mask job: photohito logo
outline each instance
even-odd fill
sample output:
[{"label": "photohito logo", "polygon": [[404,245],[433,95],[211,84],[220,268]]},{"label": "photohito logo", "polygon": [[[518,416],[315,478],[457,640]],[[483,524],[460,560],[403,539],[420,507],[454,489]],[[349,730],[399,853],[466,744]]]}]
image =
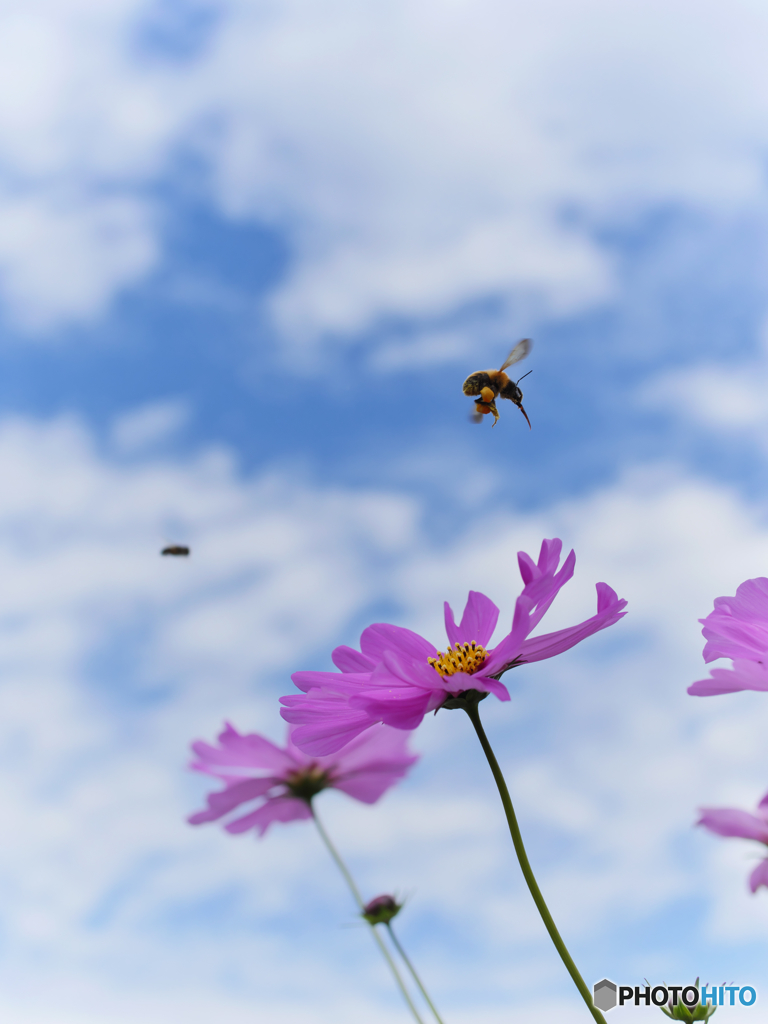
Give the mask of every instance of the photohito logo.
[{"label": "photohito logo", "polygon": [[702,985],[700,989],[694,985],[682,986],[678,985],[638,986],[618,985],[605,977],[593,986],[593,1001],[596,1008],[602,1011],[608,1011],[617,1006],[634,1005],[661,1006],[673,1007],[682,1004],[691,1009],[698,1005],[705,1007],[742,1005],[746,1007],[754,1005],[757,999],[756,989],[751,986],[736,986],[732,985],[710,986]]}]

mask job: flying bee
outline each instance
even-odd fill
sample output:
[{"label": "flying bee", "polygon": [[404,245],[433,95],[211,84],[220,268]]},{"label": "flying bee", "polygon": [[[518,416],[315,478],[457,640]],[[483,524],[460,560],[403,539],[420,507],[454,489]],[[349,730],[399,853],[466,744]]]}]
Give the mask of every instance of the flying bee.
[{"label": "flying bee", "polygon": [[190,548],[188,546],[175,544],[167,545],[161,552],[161,555],[166,556],[189,556],[190,552]]},{"label": "flying bee", "polygon": [[470,396],[480,395],[475,402],[475,409],[472,415],[473,422],[480,423],[484,414],[493,413],[495,427],[499,417],[495,402],[496,397],[508,399],[518,406],[531,428],[530,421],[522,405],[523,394],[518,385],[526,374],[516,382],[511,380],[504,371],[513,364],[525,358],[531,350],[532,344],[531,339],[523,339],[514,346],[499,370],[478,371],[470,375],[463,384],[463,394]]}]

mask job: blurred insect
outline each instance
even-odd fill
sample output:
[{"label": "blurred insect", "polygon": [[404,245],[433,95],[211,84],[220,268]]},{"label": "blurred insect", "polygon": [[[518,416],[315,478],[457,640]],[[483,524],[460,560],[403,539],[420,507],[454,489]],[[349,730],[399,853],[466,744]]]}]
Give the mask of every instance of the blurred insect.
[{"label": "blurred insect", "polygon": [[166,556],[189,556],[190,552],[190,548],[186,545],[167,545],[161,552],[161,555]]},{"label": "blurred insect", "polygon": [[523,394],[518,385],[527,373],[516,382],[511,380],[504,371],[513,364],[525,358],[531,350],[532,344],[531,339],[524,339],[515,345],[499,370],[478,371],[470,375],[463,384],[464,395],[472,396],[479,395],[475,403],[475,409],[471,417],[474,423],[482,422],[482,416],[492,413],[494,418],[493,427],[500,418],[494,401],[498,397],[508,399],[517,405],[531,428],[530,421],[522,405]]}]

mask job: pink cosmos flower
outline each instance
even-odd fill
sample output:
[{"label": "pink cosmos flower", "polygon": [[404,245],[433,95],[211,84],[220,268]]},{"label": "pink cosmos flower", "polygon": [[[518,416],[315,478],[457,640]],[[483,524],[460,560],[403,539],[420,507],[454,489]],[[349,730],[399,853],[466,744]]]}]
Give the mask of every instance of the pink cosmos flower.
[{"label": "pink cosmos flower", "polygon": [[702,622],[704,627],[702,633],[706,640],[703,655],[706,663],[722,658],[732,659],[732,669],[718,668],[711,670],[710,678],[694,682],[688,689],[689,694],[702,696],[715,695],[745,690],[768,691],[768,578],[757,578],[746,581],[739,586],[735,597],[718,597],[714,603],[714,610]]},{"label": "pink cosmos flower", "polygon": [[189,767],[225,781],[225,789],[209,794],[207,809],[193,815],[187,820],[194,825],[217,820],[248,805],[243,814],[238,813],[224,826],[229,833],[242,833],[254,827],[262,836],[272,823],[312,818],[311,799],[325,788],[336,788],[365,803],[373,804],[396,782],[403,777],[419,758],[407,751],[409,734],[380,725],[368,728],[331,757],[311,757],[299,750],[292,741],[293,729],[289,728],[286,746],[281,748],[259,734],[241,735],[227,722],[216,747],[202,741],[193,742],[192,748],[197,757]]},{"label": "pink cosmos flower", "polygon": [[517,556],[524,587],[516,601],[511,631],[493,649],[487,646],[497,624],[500,609],[484,594],[471,590],[460,624],[456,624],[452,609],[445,602],[445,623],[449,644],[445,653],[411,630],[388,624],[372,624],[361,634],[360,651],[344,646],[336,648],[331,657],[340,672],[296,672],[291,679],[303,693],[281,698],[283,718],[297,726],[292,736],[298,747],[315,756],[328,755],[376,721],[404,730],[416,729],[426,713],[448,705],[468,692],[496,695],[502,701],[510,700],[509,693],[498,677],[515,666],[550,658],[569,649],[588,636],[619,621],[626,605],[606,583],[597,583],[597,614],[573,627],[530,638],[559,591],[574,573],[575,555],[572,550],[558,571],[562,542],[556,539],[543,541],[537,564],[523,551]]},{"label": "pink cosmos flower", "polygon": [[[739,837],[756,840],[768,846],[768,794],[766,794],[758,805],[757,814],[730,808],[701,808],[701,817],[697,824],[702,825],[718,835],[729,837]],[[750,877],[750,887],[753,894],[761,885],[768,887],[768,857],[755,868]]]}]

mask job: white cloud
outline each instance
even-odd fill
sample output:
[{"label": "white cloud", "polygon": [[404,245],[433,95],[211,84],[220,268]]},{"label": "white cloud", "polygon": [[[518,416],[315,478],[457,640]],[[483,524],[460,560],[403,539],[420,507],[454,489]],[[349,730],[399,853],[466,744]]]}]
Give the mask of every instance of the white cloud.
[{"label": "white cloud", "polygon": [[754,361],[746,365],[737,367],[724,364],[701,364],[667,372],[644,386],[640,398],[643,404],[666,412],[716,431],[754,431],[754,427],[763,427],[768,421],[768,411],[763,397],[768,379],[768,368],[761,362]]},{"label": "white cloud", "polygon": [[21,193],[7,191],[0,195],[0,278],[8,307],[20,327],[33,332],[41,332],[71,320],[87,319],[105,312],[117,289],[136,282],[155,265],[158,253],[156,233],[149,206],[130,194],[102,197],[89,194],[55,194],[55,189],[37,189]]},{"label": "white cloud", "polygon": [[460,331],[452,331],[423,332],[412,338],[389,342],[374,352],[371,362],[376,369],[387,371],[396,371],[408,367],[419,367],[438,366],[446,362],[452,362],[465,356],[467,347],[467,338]]},{"label": "white cloud", "polygon": [[593,229],[634,219],[657,205],[684,204],[716,218],[765,211],[762,159],[766,138],[766,13],[756,4],[632,2],[618,9],[606,0],[591,0],[576,7],[558,0],[540,4],[397,2],[378,9],[341,0],[312,5],[296,0],[276,6],[224,0],[213,5],[215,26],[196,51],[182,58],[146,54],[137,41],[153,7],[139,0],[100,4],[85,0],[5,4],[0,23],[0,190],[7,229],[0,250],[0,285],[8,313],[32,330],[102,313],[111,295],[134,283],[156,263],[160,222],[147,192],[159,182],[178,182],[180,153],[194,153],[210,170],[210,198],[228,216],[265,222],[286,233],[295,260],[269,306],[278,324],[292,340],[361,331],[383,317],[438,317],[489,295],[512,298],[548,315],[572,311],[613,294],[613,266]]},{"label": "white cloud", "polygon": [[[709,910],[705,936],[692,937],[684,954],[723,958],[731,944],[765,939],[764,900],[746,892],[747,845],[691,831],[697,805],[752,805],[765,788],[761,694],[693,700],[684,687],[703,673],[698,617],[768,561],[768,529],[763,508],[747,506],[733,493],[661,466],[647,467],[591,495],[536,514],[490,516],[449,544],[430,542],[420,530],[417,506],[399,494],[311,487],[292,474],[242,478],[223,452],[207,452],[182,464],[155,457],[122,465],[98,455],[87,433],[73,421],[0,423],[0,661],[0,772],[7,842],[0,846],[0,882],[7,953],[0,970],[8,1013],[32,1024],[89,1019],[94,999],[100,1023],[131,1019],[120,991],[130,983],[148,1021],[182,1014],[193,989],[203,1007],[225,992],[235,1020],[242,1006],[270,1006],[287,1021],[320,1002],[337,1021],[359,1020],[379,998],[399,1014],[385,977],[349,922],[343,889],[308,828],[278,828],[263,843],[182,825],[205,788],[181,771],[187,742],[194,735],[213,736],[223,718],[280,736],[275,700],[295,668],[310,667],[335,643],[356,641],[351,625],[367,606],[400,607],[392,617],[440,641],[442,599],[460,609],[469,586],[488,591],[508,619],[519,585],[513,554],[535,549],[544,535],[560,534],[578,550],[577,573],[546,618],[545,628],[558,628],[593,613],[594,582],[604,578],[631,602],[624,622],[555,661],[515,670],[511,705],[485,701],[483,714],[508,776],[533,860],[559,923],[590,966],[615,928],[641,930],[686,898]],[[374,809],[328,795],[321,811],[367,892],[395,886],[411,898],[403,927],[424,971],[458,1020],[475,1021],[480,993],[490,1019],[508,1005],[525,1007],[539,989],[568,991],[519,877],[486,767],[463,715],[443,712],[423,724],[415,744],[426,756],[412,778]],[[157,553],[171,525],[192,545],[189,561],[163,559]],[[645,972],[655,946],[639,938],[615,962]],[[23,996],[42,975],[56,1002]],[[668,976],[679,968],[667,959],[656,966]],[[457,983],[456,957],[468,968]]]},{"label": "white cloud", "polygon": [[[763,202],[760,160],[764,103],[753,90],[764,77],[761,40],[767,31],[765,18],[743,9],[729,14],[727,35],[716,6],[696,7],[697,46],[686,45],[691,5],[624,4],[620,12],[601,0],[585,5],[453,4],[395,4],[378,13],[343,0],[310,10],[301,2],[282,6],[279,16],[245,4],[235,4],[199,74],[203,92],[219,90],[221,123],[210,150],[225,207],[235,212],[268,213],[290,225],[299,261],[272,305],[276,316],[290,334],[311,335],[318,331],[353,332],[386,314],[430,316],[488,294],[534,295],[550,314],[602,299],[611,289],[611,266],[591,234],[597,223],[634,217],[657,203],[684,203],[721,211]],[[728,81],[712,69],[728,66]]]},{"label": "white cloud", "polygon": [[644,385],[638,396],[639,402],[646,407],[663,411],[678,418],[724,436],[748,438],[764,450],[768,447],[768,411],[764,398],[768,384],[768,323],[762,329],[757,352],[749,358],[738,361],[731,359],[719,362],[711,360],[663,372]]},{"label": "white cloud", "polygon": [[112,429],[112,440],[117,449],[122,452],[131,453],[165,440],[180,430],[190,416],[188,406],[179,399],[151,403],[122,415],[115,420]]}]

